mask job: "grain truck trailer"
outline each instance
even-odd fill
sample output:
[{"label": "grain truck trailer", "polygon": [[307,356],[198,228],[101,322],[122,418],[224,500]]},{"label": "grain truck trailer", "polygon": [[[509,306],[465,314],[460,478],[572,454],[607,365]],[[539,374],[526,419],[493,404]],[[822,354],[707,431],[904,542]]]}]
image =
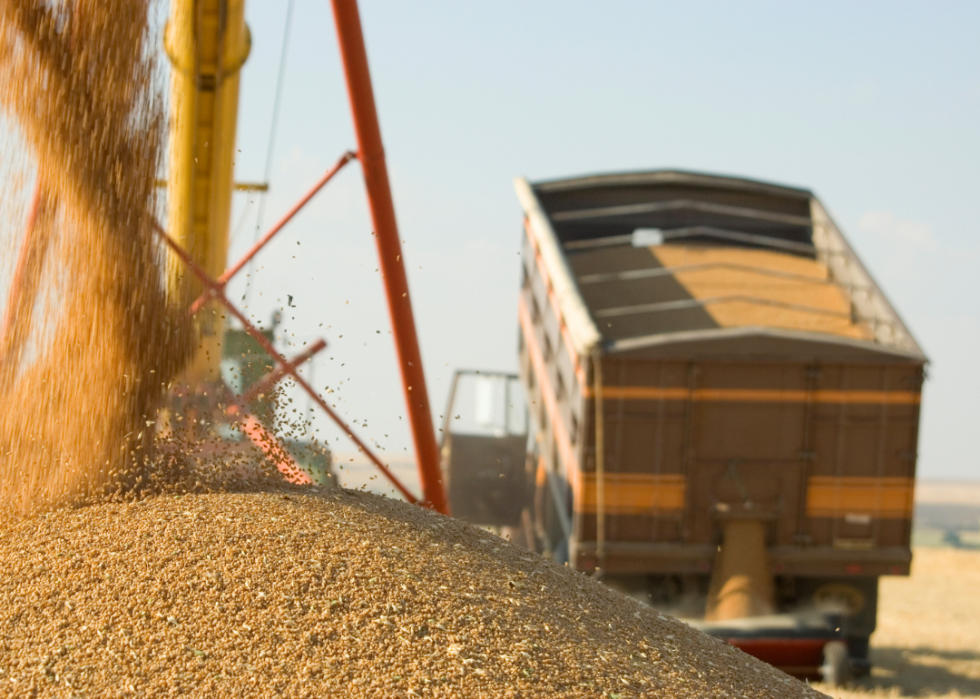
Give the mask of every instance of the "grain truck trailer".
[{"label": "grain truck trailer", "polygon": [[[524,217],[522,285],[518,303],[520,374],[530,418],[521,470],[514,465],[522,432],[504,385],[513,379],[497,378],[502,430],[468,434],[450,418],[470,409],[454,394],[444,424],[443,463],[453,510],[483,525],[507,527],[530,547],[673,613],[734,628],[734,619],[817,612],[839,615],[810,637],[842,636],[852,663],[866,663],[868,640],[874,628],[879,575],[908,575],[911,558],[910,536],[921,388],[927,358],[819,200],[809,191],[745,179],[675,171],[651,171],[515,184]],[[798,674],[813,674],[821,660],[804,655],[781,663]],[[453,452],[452,440],[466,443],[466,459]],[[510,450],[502,461],[501,438]],[[803,626],[788,635],[808,636]]]}]

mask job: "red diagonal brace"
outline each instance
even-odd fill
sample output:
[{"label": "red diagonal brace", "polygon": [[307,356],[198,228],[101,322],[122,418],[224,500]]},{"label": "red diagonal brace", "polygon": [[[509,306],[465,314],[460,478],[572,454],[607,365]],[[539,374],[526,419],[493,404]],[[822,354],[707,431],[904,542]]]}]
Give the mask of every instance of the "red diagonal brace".
[{"label": "red diagonal brace", "polygon": [[[324,175],[264,236],[234,265],[226,270],[216,281],[216,285],[222,288],[280,231],[346,164],[357,157],[355,153],[347,151]],[[208,294],[206,290],[191,306],[191,313],[196,314],[207,301]]]},{"label": "red diagonal brace", "polygon": [[[307,485],[312,483],[311,479],[296,463],[285,447],[255,416],[247,411],[247,405],[257,396],[268,389],[282,378],[285,373],[283,367],[277,366],[248,389],[243,395],[236,397],[229,387],[223,386],[229,398],[225,413],[238,421],[244,434],[261,450],[265,453],[289,482],[300,485]],[[319,338],[313,345],[287,363],[290,367],[296,368],[326,347],[326,342]]]},{"label": "red diagonal brace", "polygon": [[312,479],[300,468],[283,443],[272,433],[268,431],[257,417],[245,411],[240,399],[234,393],[223,379],[219,384],[224,393],[224,400],[229,404],[225,411],[227,415],[237,421],[242,431],[256,447],[262,451],[283,475],[288,482],[298,485],[308,485],[313,483]]},{"label": "red diagonal brace", "polygon": [[[0,349],[4,350],[4,355],[16,356],[16,350],[11,347],[8,353],[7,347],[13,334],[13,330],[17,311],[21,303],[21,297],[26,275],[30,273],[28,269],[32,246],[32,238],[41,207],[41,200],[43,196],[43,185],[40,175],[38,175],[27,218],[24,235],[11,284],[9,288],[3,317],[0,323]],[[0,356],[0,363],[8,361],[9,356]]]},{"label": "red diagonal brace", "polygon": [[237,401],[241,406],[246,406],[259,395],[267,390],[287,373],[288,367],[294,370],[328,345],[323,339],[318,339],[306,350],[295,357],[292,361],[286,362],[285,366],[281,365],[276,367],[262,378],[254,383]]},{"label": "red diagonal brace", "polygon": [[[187,252],[170,237],[156,221],[152,221],[152,229],[179,258],[185,262],[210,295],[221,303],[227,311],[237,318],[245,330],[282,369],[287,374],[310,396],[347,435],[354,443],[410,503],[419,504],[419,500],[407,489],[389,469],[300,375],[284,356],[277,351],[269,341],[225,296],[223,285],[210,277],[190,256]],[[422,503],[428,507],[430,503]]]},{"label": "red diagonal brace", "polygon": [[251,414],[246,413],[238,417],[242,430],[252,443],[262,451],[283,475],[288,482],[298,485],[310,485],[313,481],[296,463],[283,444],[277,439],[275,435],[268,431],[258,418]]}]

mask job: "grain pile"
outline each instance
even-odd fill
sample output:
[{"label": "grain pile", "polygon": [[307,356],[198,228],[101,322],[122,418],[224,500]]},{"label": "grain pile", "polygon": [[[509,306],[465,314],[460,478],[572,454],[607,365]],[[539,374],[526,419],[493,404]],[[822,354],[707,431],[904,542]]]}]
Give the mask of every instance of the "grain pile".
[{"label": "grain pile", "polygon": [[818,693],[762,663],[566,568],[552,564],[484,531],[413,506],[364,493],[283,487],[262,492],[206,493],[60,510],[5,526],[0,541],[0,696],[247,696],[638,697],[818,697]]}]

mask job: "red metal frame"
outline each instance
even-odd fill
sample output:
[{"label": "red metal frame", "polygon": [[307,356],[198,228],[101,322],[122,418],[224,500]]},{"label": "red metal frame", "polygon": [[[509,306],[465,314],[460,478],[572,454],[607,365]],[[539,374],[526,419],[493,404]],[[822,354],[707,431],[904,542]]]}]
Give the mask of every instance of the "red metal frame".
[{"label": "red metal frame", "polygon": [[[419,500],[405,487],[389,469],[305,380],[298,374],[297,367],[303,361],[327,345],[323,340],[319,340],[316,349],[311,348],[295,360],[289,361],[273,347],[271,343],[225,295],[226,281],[232,276],[225,273],[222,277],[225,281],[213,279],[193,260],[187,252],[168,235],[158,222],[152,221],[153,230],[161,239],[190,269],[204,287],[206,292],[193,305],[198,309],[209,300],[216,300],[241,323],[246,331],[275,362],[277,366],[271,374],[278,374],[273,380],[269,374],[261,380],[270,385],[288,374],[311,398],[346,434],[355,444],[409,502],[418,504]],[[280,230],[286,221],[282,221],[263,237],[261,243],[248,252],[245,261],[252,256]],[[286,220],[296,213],[302,205],[309,201],[315,191],[311,191],[289,215]],[[261,439],[275,438],[266,432]],[[245,403],[240,399],[234,402],[240,407]],[[230,269],[242,269],[242,262]],[[232,414],[237,414],[241,408],[236,408]]]},{"label": "red metal frame", "polygon": [[43,185],[39,174],[38,176],[25,225],[25,231],[14,273],[9,289],[3,317],[0,327],[0,350],[4,351],[0,359],[0,363],[4,363],[17,354],[16,347],[7,347],[11,340],[17,309],[20,305],[20,298],[33,242],[33,234],[40,211]]},{"label": "red metal frame", "polygon": [[[222,381],[220,387],[228,404],[224,413],[237,423],[242,432],[249,438],[252,443],[262,451],[283,475],[287,481],[299,485],[312,485],[312,479],[298,466],[290,453],[283,443],[264,427],[258,418],[245,411],[231,389]],[[205,443],[195,445],[198,451],[205,455],[209,454],[235,452],[234,447],[223,446],[217,449],[211,444]],[[174,443],[162,444],[161,451],[165,453],[176,451],[177,447]]]},{"label": "red metal frame", "polygon": [[[277,366],[260,380],[255,382],[239,399],[240,405],[246,405],[260,395],[268,390],[285,375],[286,371],[282,366]],[[295,368],[304,363],[314,355],[326,347],[327,343],[322,339],[318,339],[305,351],[297,356],[291,361],[286,364]]]},{"label": "red metal frame", "polygon": [[397,353],[419,472],[425,499],[432,508],[449,515],[449,505],[443,484],[439,454],[425,380],[386,165],[384,152],[358,8],[356,0],[331,0],[358,146],[358,158],[361,162],[388,306],[393,336]]},{"label": "red metal frame", "polygon": [[[347,151],[324,175],[264,236],[234,265],[226,270],[214,283],[223,289],[227,284],[268,242],[350,161],[358,157],[355,153]],[[207,300],[208,292],[207,289],[194,303],[191,307],[191,313],[196,314]]]},{"label": "red metal frame", "polygon": [[274,434],[268,431],[258,418],[250,414],[244,414],[239,421],[244,434],[258,447],[265,453],[283,475],[287,481],[299,485],[310,485],[313,481],[294,461],[284,445],[278,440]]},{"label": "red metal frame", "polygon": [[[273,370],[256,382],[243,394],[236,398],[234,393],[225,383],[224,388],[228,404],[225,409],[225,414],[237,420],[243,432],[256,446],[262,450],[289,482],[301,485],[308,485],[312,483],[311,479],[296,463],[286,448],[274,434],[268,431],[258,418],[247,412],[247,405],[258,396],[267,391],[284,376],[285,372],[281,366],[276,366]],[[287,363],[290,367],[297,368],[327,346],[325,340],[319,339],[306,350]]]},{"label": "red metal frame", "polygon": [[832,639],[816,637],[789,638],[777,637],[754,637],[722,638],[727,642],[746,653],[755,657],[789,674],[799,678],[820,679],[820,669],[823,663],[824,648]]}]

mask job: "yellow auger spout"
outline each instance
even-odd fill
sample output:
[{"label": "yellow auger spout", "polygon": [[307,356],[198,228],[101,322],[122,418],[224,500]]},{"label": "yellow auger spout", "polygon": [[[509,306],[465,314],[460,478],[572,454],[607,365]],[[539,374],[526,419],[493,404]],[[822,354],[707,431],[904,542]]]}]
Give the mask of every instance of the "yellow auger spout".
[{"label": "yellow auger spout", "polygon": [[[173,0],[165,35],[165,48],[172,64],[168,188],[168,228],[171,235],[210,276],[217,277],[226,269],[234,166],[240,71],[250,51],[250,34],[244,20],[244,0]],[[201,346],[182,379],[192,385],[217,380],[220,375],[221,347],[224,329],[223,312],[210,303],[197,315]],[[170,299],[181,308],[187,308],[204,289],[181,261],[171,255],[167,269],[167,288]]]}]

